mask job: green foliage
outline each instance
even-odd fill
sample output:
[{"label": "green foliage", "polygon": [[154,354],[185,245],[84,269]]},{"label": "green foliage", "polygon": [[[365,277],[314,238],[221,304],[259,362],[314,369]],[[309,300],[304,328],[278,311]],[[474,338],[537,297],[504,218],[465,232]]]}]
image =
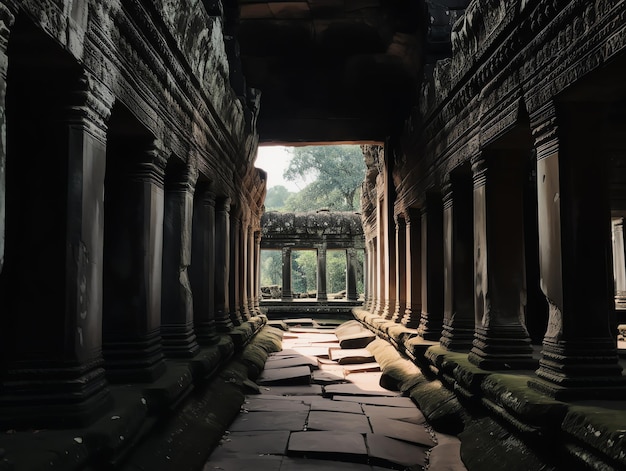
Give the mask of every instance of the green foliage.
[{"label": "green foliage", "polygon": [[292,159],[283,176],[290,181],[314,178],[315,180],[299,193],[288,198],[285,205],[289,210],[295,211],[312,210],[324,208],[340,211],[355,211],[359,202],[358,193],[365,176],[365,166],[362,152],[359,146],[353,145],[337,145],[335,146],[315,146],[299,147],[294,149]]},{"label": "green foliage", "polygon": [[292,291],[295,293],[304,293],[316,290],[317,251],[313,250],[300,250],[296,251],[292,251]]},{"label": "green foliage", "polygon": [[291,192],[285,187],[281,185],[268,188],[267,192],[264,204],[265,204],[266,211],[284,211],[286,201],[295,194]]},{"label": "green foliage", "polygon": [[262,250],[260,258],[261,270],[261,286],[280,285],[282,284],[282,253],[278,250]]},{"label": "green foliage", "polygon": [[327,253],[327,293],[336,293],[346,289],[346,254],[345,250],[329,250]]}]

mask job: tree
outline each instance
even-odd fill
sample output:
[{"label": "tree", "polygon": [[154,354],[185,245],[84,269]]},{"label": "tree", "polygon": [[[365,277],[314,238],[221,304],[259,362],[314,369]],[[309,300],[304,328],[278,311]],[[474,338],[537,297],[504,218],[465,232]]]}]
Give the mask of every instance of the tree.
[{"label": "tree", "polygon": [[280,185],[268,188],[265,200],[265,207],[267,211],[280,211],[284,210],[287,199],[295,193],[290,193],[287,188],[281,185]]},{"label": "tree", "polygon": [[[359,146],[353,145],[337,145],[333,146],[316,146],[298,147],[293,150],[293,156],[283,176],[290,181],[296,181],[302,179],[314,178],[314,181],[298,194],[298,197],[290,197],[285,204],[293,210],[300,210],[301,202],[307,202],[307,209],[318,209],[322,207],[337,210],[354,211],[358,202],[358,191],[365,176],[365,168],[363,155]],[[311,208],[313,204],[318,208]]]}]

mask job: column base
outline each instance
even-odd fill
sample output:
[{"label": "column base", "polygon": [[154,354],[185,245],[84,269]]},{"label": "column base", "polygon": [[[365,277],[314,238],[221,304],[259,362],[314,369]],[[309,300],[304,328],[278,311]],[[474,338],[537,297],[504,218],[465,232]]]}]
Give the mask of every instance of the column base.
[{"label": "column base", "polygon": [[557,399],[602,399],[623,398],[626,393],[626,377],[622,375],[622,369],[619,365],[615,342],[611,339],[598,339],[590,338],[585,340],[573,341],[553,342],[544,340],[542,355],[537,373],[538,379],[529,380],[530,387]]},{"label": "column base", "polygon": [[[416,329],[420,328],[420,320],[421,316],[418,309],[415,313],[412,307],[407,307],[405,310],[403,315],[400,321],[402,325],[403,325],[409,328]],[[437,341],[440,336],[441,332],[439,334],[436,338]]]},{"label": "column base", "polygon": [[405,315],[406,311],[406,307],[407,306],[396,303],[395,309],[391,318],[392,321],[396,323],[401,323],[401,322]]},{"label": "column base", "polygon": [[240,326],[244,321],[240,313],[240,308],[235,308],[229,315],[229,317],[232,322],[234,326]]},{"label": "column base", "polygon": [[103,356],[105,361],[106,377],[111,383],[137,383],[152,382],[162,375],[165,370],[165,366],[160,331],[140,340],[130,340],[110,341],[103,344]]},{"label": "column base", "polygon": [[192,324],[187,325],[161,325],[161,333],[163,345],[163,351],[166,357],[177,358],[187,358],[192,357],[198,352],[199,348],[193,328]]},{"label": "column base", "polygon": [[67,366],[56,364],[19,365],[9,368],[2,384],[2,394],[0,394],[0,426],[4,429],[43,428],[67,428],[82,427],[88,425],[98,418],[112,403],[101,360],[87,366]]},{"label": "column base", "polygon": [[473,347],[474,333],[474,323],[472,318],[471,322],[466,319],[456,319],[452,319],[447,321],[444,318],[440,342],[441,346],[450,351],[463,352],[467,352]]},{"label": "column base", "polygon": [[216,331],[215,319],[210,321],[201,323],[194,324],[194,328],[196,335],[196,340],[199,345],[204,346],[210,346],[215,344],[219,342],[220,337]]},{"label": "column base", "polygon": [[226,317],[216,317],[215,322],[216,331],[219,333],[227,333],[231,331],[234,327],[234,325],[230,318]]},{"label": "column base", "polygon": [[497,369],[516,370],[537,369],[539,362],[532,357],[533,352],[530,339],[525,328],[519,324],[510,326],[495,326],[487,328],[476,328],[473,346],[468,357],[470,362],[481,368],[490,370]]}]

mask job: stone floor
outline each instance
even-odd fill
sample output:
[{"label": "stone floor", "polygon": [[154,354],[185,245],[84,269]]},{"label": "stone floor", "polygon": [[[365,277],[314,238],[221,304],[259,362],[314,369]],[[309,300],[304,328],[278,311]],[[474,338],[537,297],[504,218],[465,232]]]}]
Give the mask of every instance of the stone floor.
[{"label": "stone floor", "polygon": [[404,470],[462,471],[466,469],[460,458],[460,442],[456,437],[435,432],[428,426],[422,414],[412,401],[398,392],[385,389],[379,385],[381,373],[379,366],[365,349],[341,349],[333,329],[319,326],[309,319],[289,321],[289,329],[283,337],[282,351],[271,354],[258,381],[260,394],[247,396],[241,411],[204,467],[204,471],[220,470],[227,471],[292,471],[325,470],[368,471],[389,469]]}]

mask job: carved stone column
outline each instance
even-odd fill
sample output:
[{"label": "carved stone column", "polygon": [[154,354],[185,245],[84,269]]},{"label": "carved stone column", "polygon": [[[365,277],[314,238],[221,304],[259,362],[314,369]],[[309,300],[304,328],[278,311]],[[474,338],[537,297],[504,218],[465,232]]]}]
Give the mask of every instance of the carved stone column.
[{"label": "carved stone column", "polygon": [[292,301],[293,299],[291,277],[291,247],[283,247],[282,252],[282,295],[281,299],[284,301]]},{"label": "carved stone column", "polygon": [[404,316],[406,310],[407,266],[406,226],[404,215],[396,217],[395,233],[396,239],[395,247],[396,251],[395,255],[396,261],[396,293],[395,295],[396,301],[394,313],[392,319],[395,322],[400,322]]},{"label": "carved stone column", "polygon": [[383,232],[385,251],[385,256],[382,263],[385,265],[384,294],[384,307],[382,315],[386,319],[390,320],[393,316],[396,302],[395,298],[396,294],[396,247],[395,226],[393,218],[393,206],[388,193],[388,188],[386,188],[385,196],[383,200],[384,205],[383,212]]},{"label": "carved stone column", "polygon": [[[406,248],[405,255],[406,262],[405,273],[406,307],[400,323],[410,328],[418,328],[420,324],[420,320],[422,309],[422,274],[421,217],[420,211],[409,207],[406,214],[405,221],[406,226],[405,233]],[[441,324],[439,324],[439,332],[436,338],[438,339],[441,331]]]},{"label": "carved stone column", "polygon": [[374,313],[380,316],[384,316],[385,298],[385,283],[386,279],[385,270],[385,245],[384,241],[385,237],[384,228],[383,200],[378,199],[376,207],[376,237],[375,241],[376,245],[376,249],[375,253],[376,259],[376,296],[374,309]]},{"label": "carved stone column", "polygon": [[250,223],[248,235],[248,240],[247,275],[248,273],[247,279],[248,307],[249,316],[255,316],[255,299],[256,293],[255,289],[256,285],[256,270],[257,256],[255,250],[256,245],[255,242],[255,234],[254,227]]},{"label": "carved stone column", "polygon": [[472,182],[470,177],[453,175],[449,184],[444,187],[444,218],[443,222],[444,232],[444,277],[445,285],[443,330],[441,340],[441,345],[449,350],[458,351],[467,351],[471,348],[474,335],[473,250]]},{"label": "carved stone column", "polygon": [[250,253],[248,252],[250,231],[248,216],[242,220],[239,239],[240,243],[239,278],[238,276],[241,303],[239,311],[242,321],[246,321],[251,317],[249,309],[249,298],[248,279],[250,258],[249,260]]},{"label": "carved stone column", "polygon": [[[80,426],[90,422],[110,404],[102,358],[102,286],[104,213],[103,203],[106,151],[106,124],[113,98],[109,91],[87,76],[82,76],[77,90],[70,91],[69,101],[58,106],[59,122],[49,123],[41,117],[39,123],[53,128],[61,142],[47,142],[45,136],[32,137],[31,119],[13,121],[7,157],[8,172],[7,239],[6,265],[0,264],[0,413],[0,426],[6,428]],[[60,170],[61,181],[52,180],[50,188],[59,185],[57,196],[38,186],[26,190],[23,184],[33,176],[25,173],[10,173],[17,167],[32,166],[31,172],[44,172],[47,179],[56,179],[38,166],[37,157],[29,152],[38,148],[41,158],[51,160]],[[0,38],[0,102],[4,105],[6,62],[6,34],[13,20],[12,13],[0,4],[2,30]],[[4,258],[4,144],[0,152],[0,260]],[[56,225],[42,224],[36,213],[49,211]],[[57,288],[59,297],[51,297],[41,281]],[[17,142],[17,138],[29,135],[39,143]],[[53,276],[58,279],[39,280],[41,276]],[[2,106],[0,122],[4,123],[4,110]],[[60,199],[62,203],[58,206],[50,202]],[[6,127],[2,123],[2,144]]]},{"label": "carved stone column", "polygon": [[242,324],[243,320],[241,314],[241,279],[240,281],[241,268],[240,264],[241,260],[241,220],[239,215],[235,213],[231,213],[230,245],[231,249],[230,254],[230,271],[229,282],[230,286],[229,291],[230,317],[233,324],[237,326]]},{"label": "carved stone column", "polygon": [[626,310],[626,245],[624,239],[624,217],[612,218],[613,262],[615,289],[615,309]]},{"label": "carved stone column", "polygon": [[255,282],[254,301],[254,308],[256,313],[259,314],[261,313],[260,307],[261,289],[261,246],[261,231],[256,231],[254,235],[255,251],[255,269],[254,278]]},{"label": "carved stone column", "polygon": [[536,361],[532,359],[531,341],[524,323],[526,312],[526,288],[524,255],[523,196],[526,161],[513,155],[497,155],[490,159],[480,156],[473,161],[474,201],[475,319],[476,323],[475,338],[468,360],[484,369],[530,369],[536,367]]},{"label": "carved stone column", "polygon": [[357,256],[355,248],[349,248],[346,252],[346,277],[347,301],[355,301],[358,299],[356,275],[358,270],[357,266],[358,262]]},{"label": "carved stone column", "polygon": [[559,399],[614,397],[623,398],[626,393],[626,379],[618,362],[616,343],[610,322],[613,306],[613,287],[609,254],[611,241],[607,159],[602,155],[590,161],[590,156],[598,155],[599,134],[603,121],[597,114],[601,107],[584,105],[577,103],[557,114],[555,107],[551,102],[531,117],[537,151],[538,196],[541,284],[549,304],[549,324],[543,343],[542,357],[537,374],[539,378],[529,382],[530,386]]},{"label": "carved stone column", "polygon": [[371,295],[370,292],[370,272],[371,270],[369,258],[370,257],[369,250],[369,241],[365,240],[364,265],[364,301],[363,308],[368,311],[369,307]]},{"label": "carved stone column", "polygon": [[[120,142],[107,163],[107,178],[105,190],[105,222],[104,307],[103,338],[107,375],[111,380],[123,382],[152,381],[164,371],[161,332],[161,286],[163,235],[165,157],[156,140],[152,145],[128,149]],[[113,165],[120,167],[114,172]]]},{"label": "carved stone column", "polygon": [[215,260],[216,256],[215,249],[215,196],[208,182],[203,182],[196,185],[194,203],[192,242],[192,252],[191,265],[189,269],[190,278],[193,295],[194,325],[198,343],[202,345],[210,345],[215,343],[220,339],[216,333],[215,316]]},{"label": "carved stone column", "polygon": [[195,185],[198,175],[197,169],[184,164],[172,161],[166,168],[165,189],[165,204],[163,230],[161,308],[163,348],[165,355],[171,357],[190,357],[195,355],[199,349],[194,330],[193,305],[193,297],[188,270],[191,260],[193,201]]},{"label": "carved stone column", "polygon": [[218,332],[227,332],[231,330],[233,326],[230,316],[230,297],[229,293],[230,273],[230,198],[224,198],[216,200],[215,250],[215,321]]},{"label": "carved stone column", "polygon": [[422,305],[420,324],[418,331],[420,336],[426,340],[439,340],[442,332],[444,305],[444,255],[443,210],[440,195],[427,194],[421,213],[421,273],[422,287],[421,291]]},{"label": "carved stone column", "polygon": [[327,251],[326,244],[322,242],[319,246],[317,250],[317,301],[328,301],[327,292]]}]

